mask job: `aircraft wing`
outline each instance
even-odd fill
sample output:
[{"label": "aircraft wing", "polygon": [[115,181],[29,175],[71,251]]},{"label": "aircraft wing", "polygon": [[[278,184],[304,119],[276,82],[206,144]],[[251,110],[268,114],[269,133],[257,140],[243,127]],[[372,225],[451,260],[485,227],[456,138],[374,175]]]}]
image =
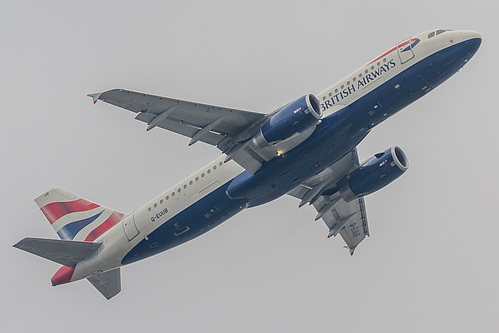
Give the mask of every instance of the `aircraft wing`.
[{"label": "aircraft wing", "polygon": [[313,204],[318,213],[315,219],[317,220],[322,218],[329,230],[328,237],[339,235],[343,238],[351,254],[369,233],[364,199],[362,198],[349,202],[345,201],[337,190],[337,183],[347,174],[359,167],[359,161],[356,149],[354,149],[336,163],[292,190],[288,194],[301,200],[300,207],[306,203]]},{"label": "aircraft wing", "polygon": [[[191,138],[189,145],[201,141],[215,146],[228,155],[244,148],[241,144],[248,141],[258,130],[260,126],[266,118],[265,114],[191,102],[141,93],[120,89],[114,89],[102,93],[90,94],[94,101],[100,100],[136,113],[135,119],[148,123],[147,131],[157,126]],[[262,164],[257,164],[245,155],[245,160],[240,155],[233,159],[247,169],[256,171]]]}]

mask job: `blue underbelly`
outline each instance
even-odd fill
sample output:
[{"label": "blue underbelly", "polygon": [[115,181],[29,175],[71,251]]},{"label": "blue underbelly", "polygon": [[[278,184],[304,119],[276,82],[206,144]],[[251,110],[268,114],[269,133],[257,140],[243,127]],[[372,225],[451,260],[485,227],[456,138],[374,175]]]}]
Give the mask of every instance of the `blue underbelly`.
[{"label": "blue underbelly", "polygon": [[226,196],[226,190],[230,182],[228,182],[185,209],[161,225],[151,233],[131,250],[122,260],[122,265],[128,264],[145,258],[167,250],[197,237],[212,229],[241,211],[246,207],[246,202],[242,200],[232,200]]}]

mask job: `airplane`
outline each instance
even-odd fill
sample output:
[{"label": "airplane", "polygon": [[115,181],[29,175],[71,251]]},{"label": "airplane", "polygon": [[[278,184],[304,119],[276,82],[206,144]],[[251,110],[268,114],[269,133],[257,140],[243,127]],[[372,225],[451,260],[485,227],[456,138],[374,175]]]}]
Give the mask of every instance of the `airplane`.
[{"label": "airplane", "polygon": [[89,95],[95,103],[99,100],[135,113],[136,119],[147,124],[147,130],[162,128],[189,137],[191,146],[199,141],[215,146],[222,152],[221,156],[130,214],[123,214],[57,188],[50,190],[34,200],[61,239],[23,238],[15,247],[63,265],[50,280],[56,286],[87,278],[107,300],[121,292],[120,267],[152,256],[200,236],[243,210],[270,202],[286,194],[298,199],[300,207],[306,204],[313,205],[317,211],[316,220],[322,219],[327,227],[329,237],[341,235],[351,255],[369,233],[364,197],[381,189],[402,175],[408,168],[408,160],[401,147],[391,147],[360,163],[356,147],[373,128],[408,105],[427,94],[462,68],[477,51],[481,43],[481,37],[476,31],[436,29],[407,38],[317,95],[307,94],[267,114],[191,102],[119,89]]}]

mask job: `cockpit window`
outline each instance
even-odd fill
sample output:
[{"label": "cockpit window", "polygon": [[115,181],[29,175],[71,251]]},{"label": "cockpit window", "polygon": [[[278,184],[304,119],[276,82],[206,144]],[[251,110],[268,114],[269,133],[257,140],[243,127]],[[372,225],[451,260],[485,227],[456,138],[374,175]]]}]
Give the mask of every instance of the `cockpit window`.
[{"label": "cockpit window", "polygon": [[439,35],[445,32],[450,31],[452,30],[449,29],[439,29],[439,30],[432,32],[428,34],[428,39],[429,39],[435,36],[435,35]]}]

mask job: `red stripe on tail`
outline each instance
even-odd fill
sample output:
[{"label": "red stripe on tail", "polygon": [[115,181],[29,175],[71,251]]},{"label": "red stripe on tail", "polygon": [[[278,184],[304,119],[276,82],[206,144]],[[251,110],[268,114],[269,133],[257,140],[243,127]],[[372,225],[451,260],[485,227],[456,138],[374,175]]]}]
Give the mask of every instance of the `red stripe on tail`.
[{"label": "red stripe on tail", "polygon": [[109,218],[89,233],[89,234],[85,239],[84,241],[87,241],[92,242],[103,234],[116,224],[122,220],[123,214],[117,212],[113,212]]},{"label": "red stripe on tail", "polygon": [[78,199],[78,200],[67,202],[56,202],[48,204],[41,208],[41,210],[48,220],[52,224],[60,218],[70,213],[77,212],[87,211],[101,206],[94,203],[88,201],[84,199]]},{"label": "red stripe on tail", "polygon": [[63,266],[55,273],[51,280],[53,286],[64,284],[71,282],[71,279],[74,273],[76,266],[76,264],[71,267]]}]

